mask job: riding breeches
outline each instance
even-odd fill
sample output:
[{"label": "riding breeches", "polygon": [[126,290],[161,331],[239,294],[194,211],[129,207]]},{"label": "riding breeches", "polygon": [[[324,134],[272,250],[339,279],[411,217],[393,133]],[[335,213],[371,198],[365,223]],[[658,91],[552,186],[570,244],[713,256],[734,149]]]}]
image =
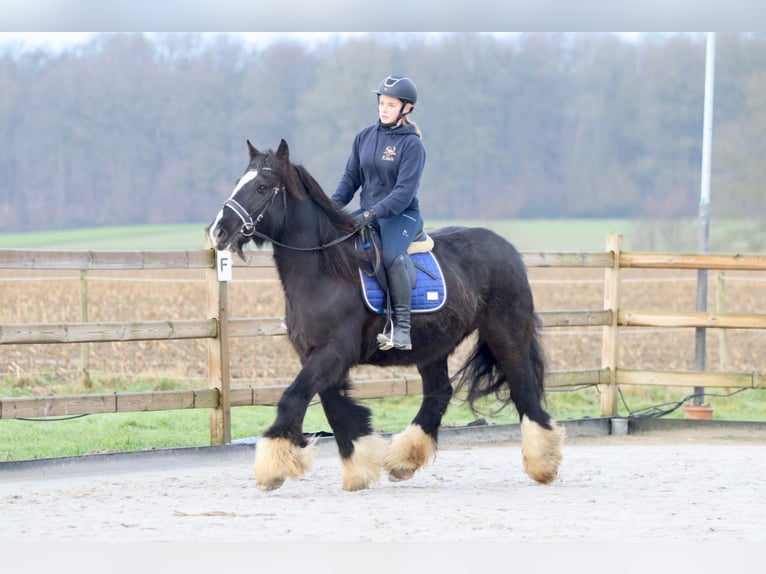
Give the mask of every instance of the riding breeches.
[{"label": "riding breeches", "polygon": [[406,253],[408,248],[423,226],[423,221],[419,209],[415,208],[408,208],[399,215],[377,220],[381,238],[383,263],[386,269],[390,268],[396,258]]}]

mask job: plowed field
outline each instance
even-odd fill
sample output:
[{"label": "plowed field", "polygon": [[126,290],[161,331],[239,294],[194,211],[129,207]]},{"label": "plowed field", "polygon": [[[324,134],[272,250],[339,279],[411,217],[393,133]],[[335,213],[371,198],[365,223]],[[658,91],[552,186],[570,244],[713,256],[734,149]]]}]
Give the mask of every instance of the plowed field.
[{"label": "plowed field", "polygon": [[[136,271],[132,272],[89,272],[87,291],[87,317],[91,322],[196,319],[206,318],[206,297],[203,271]],[[91,377],[117,381],[121,388],[128,388],[135,379],[171,380],[182,387],[203,384],[207,376],[205,340],[151,342],[91,343],[89,353]],[[82,318],[79,272],[3,271],[0,275],[0,323],[45,323],[80,322]],[[79,379],[83,344],[37,344],[33,345],[0,345],[0,361],[4,378],[25,389],[24,395],[53,393]],[[696,298],[696,271],[624,270],[620,308],[647,311],[694,311]],[[694,362],[694,329],[621,329],[619,355],[620,365],[626,368],[693,369]],[[234,385],[289,383],[296,373],[299,365],[284,335],[233,339],[231,350],[231,369]],[[538,310],[602,309],[603,305],[603,269],[529,269]],[[231,317],[282,317],[283,295],[273,269],[237,268],[228,289]],[[707,364],[709,370],[766,371],[766,331],[709,330],[707,337]],[[601,327],[587,328],[551,328],[543,331],[548,367],[552,371],[600,367]],[[709,273],[708,308],[737,313],[766,313],[766,299],[762,296],[764,278],[754,273],[727,273],[722,281],[716,272]],[[358,368],[353,375],[355,379],[385,379],[416,371],[398,369]],[[465,344],[451,358],[457,368],[469,345]]]}]

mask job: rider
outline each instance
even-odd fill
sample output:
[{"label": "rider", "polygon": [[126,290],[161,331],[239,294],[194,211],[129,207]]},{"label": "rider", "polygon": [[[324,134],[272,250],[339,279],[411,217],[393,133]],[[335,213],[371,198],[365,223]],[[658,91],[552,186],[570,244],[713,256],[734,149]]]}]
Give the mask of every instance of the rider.
[{"label": "rider", "polygon": [[393,326],[389,336],[383,334],[377,335],[380,349],[387,350],[393,348],[407,350],[412,348],[410,335],[411,295],[412,286],[407,267],[406,253],[409,245],[422,228],[423,222],[420,212],[417,195],[426,157],[420,130],[409,118],[417,101],[417,91],[414,83],[409,78],[398,75],[391,75],[384,79],[377,90],[378,110],[378,122],[364,128],[355,136],[351,153],[332,199],[340,206],[346,206],[361,187],[360,208],[355,214],[355,222],[359,229],[374,222],[379,228],[383,253],[382,257],[386,273],[393,314]]}]

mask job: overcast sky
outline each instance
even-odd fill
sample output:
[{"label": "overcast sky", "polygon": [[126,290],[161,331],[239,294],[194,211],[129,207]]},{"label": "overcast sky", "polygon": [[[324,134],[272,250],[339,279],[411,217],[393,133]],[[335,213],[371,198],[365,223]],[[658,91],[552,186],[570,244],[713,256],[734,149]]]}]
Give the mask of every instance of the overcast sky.
[{"label": "overcast sky", "polygon": [[387,0],[383,4],[370,0],[277,0],[273,2],[246,0],[7,0],[0,3],[0,31],[36,30],[40,32],[56,32],[86,30],[107,32],[130,31],[258,31],[269,34],[284,31],[331,34],[333,30],[353,30],[383,33],[392,29],[402,32],[441,31],[487,32],[496,31],[604,32],[632,30],[650,32],[750,31],[766,20],[766,3],[761,0],[728,0],[722,3],[711,0],[568,0],[452,0],[447,3],[418,2],[410,0]]},{"label": "overcast sky", "polygon": [[[0,46],[12,44],[25,50],[31,50],[43,48],[55,51],[70,48],[88,41],[98,33],[90,32],[0,32]],[[288,38],[302,40],[308,43],[315,43],[333,39],[339,39],[351,38],[366,35],[370,32],[229,32],[219,33],[202,33],[208,35],[224,34],[239,36],[249,43],[260,45],[265,45],[275,40]],[[622,37],[629,40],[639,39],[645,33],[635,32],[616,32]],[[437,36],[443,33],[435,32],[411,32],[415,35],[430,35]],[[490,34],[501,36],[508,36],[516,34],[511,32],[495,32]]]},{"label": "overcast sky", "polygon": [[[0,32],[0,44],[16,43],[26,49],[47,48],[54,50],[64,49],[87,42],[97,33],[91,32]],[[232,32],[226,34],[239,36],[248,42],[259,44],[266,44],[276,39],[285,38],[301,39],[311,43],[339,37],[351,37],[367,34],[365,32]],[[213,34],[223,34],[221,33],[209,33]]]}]

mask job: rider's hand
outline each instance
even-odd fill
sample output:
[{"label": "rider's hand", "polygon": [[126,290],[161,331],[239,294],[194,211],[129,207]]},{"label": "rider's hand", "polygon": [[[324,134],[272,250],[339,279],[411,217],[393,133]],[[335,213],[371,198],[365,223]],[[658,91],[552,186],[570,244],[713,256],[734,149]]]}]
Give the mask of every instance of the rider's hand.
[{"label": "rider's hand", "polygon": [[360,229],[367,225],[368,225],[375,221],[376,217],[374,209],[368,209],[354,216],[354,223],[356,227]]}]

